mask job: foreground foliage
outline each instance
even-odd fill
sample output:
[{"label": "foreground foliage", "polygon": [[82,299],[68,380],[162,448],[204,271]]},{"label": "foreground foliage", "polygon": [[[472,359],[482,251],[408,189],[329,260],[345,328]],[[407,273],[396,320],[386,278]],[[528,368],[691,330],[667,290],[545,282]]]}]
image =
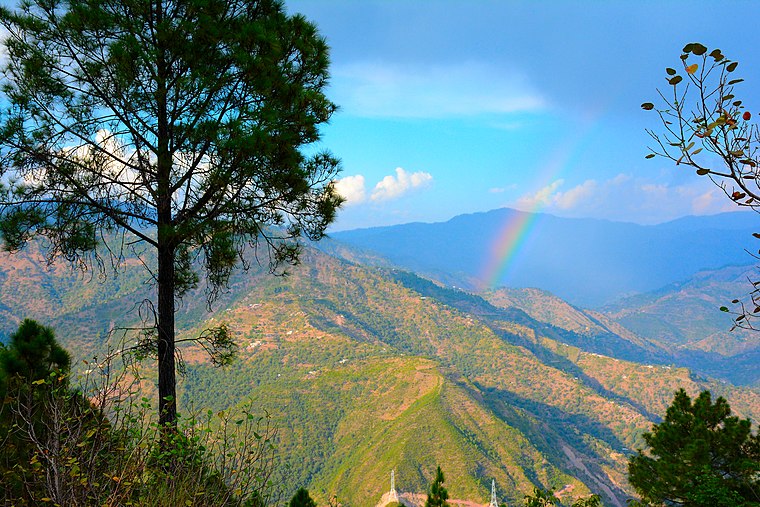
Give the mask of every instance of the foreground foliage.
[{"label": "foreground foliage", "polygon": [[[678,68],[666,68],[666,80],[671,89],[666,92],[658,91],[660,103],[646,102],[641,105],[644,110],[656,111],[662,123],[662,131],[647,130],[655,143],[646,158],[662,157],[672,160],[678,165],[694,169],[697,175],[707,177],[725,193],[727,197],[739,206],[760,212],[760,129],[748,104],[744,104],[738,90],[744,79],[735,75],[739,62],[730,60],[718,48],[710,50],[701,43],[689,43],[683,47]],[[758,281],[754,281],[748,300],[735,299],[733,311],[726,306],[721,307],[722,311],[734,314],[735,327],[756,329],[756,321],[760,316],[760,290]],[[760,238],[760,233],[754,233],[755,238]]]},{"label": "foreground foliage", "polygon": [[726,507],[760,505],[760,436],[752,433],[750,420],[732,416],[727,401],[719,397],[713,403],[710,391],[704,391],[693,401],[682,388],[676,394],[663,422],[654,426],[651,432],[643,436],[649,447],[647,452],[641,451],[629,460],[629,481],[645,502],[670,505]]},{"label": "foreground foliage", "polygon": [[[57,345],[50,329],[27,319],[11,338],[9,345],[0,349],[0,387],[4,396],[0,409],[0,501],[5,505],[130,505],[173,507],[180,505],[248,506],[259,507],[266,505],[275,448],[270,444],[274,434],[267,418],[256,418],[248,408],[240,414],[207,412],[203,417],[179,418],[178,431],[170,433],[171,441],[165,441],[166,433],[152,415],[150,399],[137,399],[139,377],[125,375],[112,376],[113,364],[91,364],[87,375],[75,378],[78,388],[73,388],[67,353]],[[44,345],[40,354],[32,345]]]},{"label": "foreground foliage", "polygon": [[[555,494],[553,489],[546,490],[534,487],[533,494],[524,496],[524,507],[544,507],[557,506],[561,505],[560,500]],[[571,507],[602,507],[601,496],[593,494],[588,497],[579,499],[574,502]]]}]

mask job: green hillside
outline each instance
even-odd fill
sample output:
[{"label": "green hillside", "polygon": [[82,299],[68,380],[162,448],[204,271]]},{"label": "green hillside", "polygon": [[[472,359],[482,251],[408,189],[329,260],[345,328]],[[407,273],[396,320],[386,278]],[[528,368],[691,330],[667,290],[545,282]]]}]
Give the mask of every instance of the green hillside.
[{"label": "green hillside", "polygon": [[[631,355],[638,351],[656,355],[657,347],[593,316],[581,316],[604,331],[605,342],[592,333],[584,333],[585,321],[566,312],[559,299],[550,324],[533,318],[531,307],[494,299],[493,304],[477,296],[454,290],[407,273],[357,265],[308,249],[289,277],[274,277],[256,265],[233,278],[229,290],[208,314],[202,288],[186,296],[177,315],[181,338],[196,335],[207,326],[226,321],[238,340],[240,358],[227,369],[213,368],[202,351],[185,347],[186,374],[180,385],[182,410],[223,410],[249,399],[273,417],[279,429],[277,486],[285,500],[300,486],[307,486],[322,505],[335,493],[344,506],[373,506],[388,488],[390,470],[395,469],[400,492],[424,493],[438,463],[444,469],[451,498],[487,503],[493,477],[503,501],[516,506],[534,485],[561,490],[566,501],[597,491],[608,505],[623,505],[629,490],[625,480],[627,455],[642,444],[641,435],[669,403],[678,386],[693,392],[707,387],[727,398],[738,413],[760,419],[760,397],[755,391],[697,377],[684,368],[642,364],[597,352],[602,346]],[[135,306],[152,292],[139,265],[131,264],[115,279],[85,282],[59,265],[50,271],[31,254],[24,258],[2,258],[0,294],[8,317],[2,329],[11,329],[19,317],[28,316],[55,323],[61,342],[81,357],[102,351],[105,341],[121,336],[109,330],[138,323]],[[34,297],[16,297],[10,293],[24,282]]]}]

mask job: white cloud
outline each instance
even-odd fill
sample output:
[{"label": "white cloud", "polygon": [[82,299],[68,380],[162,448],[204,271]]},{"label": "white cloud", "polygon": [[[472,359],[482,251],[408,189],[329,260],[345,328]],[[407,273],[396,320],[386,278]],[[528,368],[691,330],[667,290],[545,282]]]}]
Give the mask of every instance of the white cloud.
[{"label": "white cloud", "polygon": [[345,177],[335,182],[335,188],[339,195],[340,195],[346,199],[345,205],[349,206],[362,203],[366,200],[365,179],[363,175],[355,175]]},{"label": "white cloud", "polygon": [[424,187],[430,184],[433,179],[431,174],[422,171],[410,173],[400,167],[395,170],[396,176],[389,175],[384,177],[374,188],[371,195],[371,200],[376,202],[389,200],[397,198],[416,188]]},{"label": "white cloud", "polygon": [[707,179],[699,179],[685,183],[674,184],[633,177],[625,174],[620,174],[605,181],[588,180],[567,190],[561,190],[565,180],[557,180],[533,193],[527,194],[517,199],[511,206],[527,211],[543,211],[571,217],[594,217],[642,223],[657,223],[688,215],[702,215],[738,210],[737,206]]},{"label": "white cloud", "polygon": [[0,66],[4,66],[8,60],[8,52],[6,42],[10,35],[10,32],[4,27],[0,27]]},{"label": "white cloud", "polygon": [[588,180],[583,183],[565,192],[559,192],[553,197],[553,201],[559,209],[572,209],[586,201],[596,193],[598,189],[597,181],[593,180]]},{"label": "white cloud", "polygon": [[546,102],[521,73],[509,72],[492,65],[481,63],[465,63],[453,65],[425,66],[404,66],[380,63],[355,63],[349,65],[337,66],[332,70],[334,100],[349,114],[368,117],[434,118],[471,116],[491,113],[502,114],[540,110],[546,106]]},{"label": "white cloud", "polygon": [[[421,171],[410,173],[398,166],[395,170],[395,175],[388,175],[383,178],[375,185],[369,198],[374,202],[381,202],[399,198],[413,190],[426,187],[433,181],[432,175]],[[367,202],[366,177],[360,174],[345,177],[335,181],[335,188],[340,195],[346,199],[346,207]]]},{"label": "white cloud", "polygon": [[525,195],[519,198],[516,202],[516,207],[527,211],[531,211],[540,206],[549,206],[552,202],[555,192],[565,181],[561,179],[555,181],[532,194]]}]

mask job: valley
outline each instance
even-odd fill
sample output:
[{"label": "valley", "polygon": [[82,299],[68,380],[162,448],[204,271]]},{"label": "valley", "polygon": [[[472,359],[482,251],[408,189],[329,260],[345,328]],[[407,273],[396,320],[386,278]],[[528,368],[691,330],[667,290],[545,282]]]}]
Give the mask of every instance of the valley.
[{"label": "valley", "polygon": [[[399,492],[424,494],[437,464],[446,472],[446,486],[452,498],[486,505],[495,478],[500,502],[517,506],[533,486],[562,490],[564,502],[598,492],[607,505],[623,506],[632,492],[626,481],[626,458],[645,444],[641,437],[661,416],[680,386],[693,395],[706,388],[727,399],[736,414],[760,421],[760,392],[748,382],[740,383],[696,369],[682,360],[699,347],[675,348],[662,337],[633,331],[611,310],[583,310],[547,292],[530,289],[501,289],[474,294],[392,266],[387,260],[332,243],[333,254],[308,246],[299,265],[286,277],[274,277],[254,262],[248,272],[235,273],[228,289],[207,314],[203,287],[185,296],[177,314],[179,337],[190,337],[222,321],[229,326],[239,347],[237,360],[224,369],[213,366],[201,349],[183,348],[186,371],[179,384],[180,411],[227,410],[250,400],[278,426],[276,486],[283,500],[304,485],[321,505],[334,495],[345,506],[374,506],[388,489],[390,470],[395,470]],[[98,354],[122,337],[118,329],[139,324],[136,307],[153,293],[138,262],[130,262],[116,275],[78,274],[57,263],[50,270],[33,250],[0,259],[0,291],[4,333],[10,332],[21,317],[32,317],[53,325],[62,344],[80,360]],[[153,363],[146,359],[145,369],[149,376]],[[753,371],[742,374],[752,381]]]}]

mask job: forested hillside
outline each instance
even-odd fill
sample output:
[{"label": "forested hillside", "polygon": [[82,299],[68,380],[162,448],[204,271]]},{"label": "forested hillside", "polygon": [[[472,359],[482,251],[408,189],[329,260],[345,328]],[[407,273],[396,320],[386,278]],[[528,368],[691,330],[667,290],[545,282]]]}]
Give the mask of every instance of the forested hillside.
[{"label": "forested hillside", "polygon": [[[185,298],[178,314],[180,337],[194,336],[213,323],[227,322],[239,345],[239,359],[226,369],[216,368],[192,348],[182,350],[188,369],[180,384],[180,410],[223,410],[249,399],[275,419],[279,428],[277,485],[286,499],[300,486],[306,486],[322,504],[334,493],[345,506],[372,506],[389,487],[389,471],[394,468],[399,491],[424,492],[439,463],[445,472],[451,497],[484,503],[489,499],[491,478],[495,478],[500,498],[515,506],[534,485],[563,490],[566,500],[597,492],[611,505],[624,505],[630,490],[625,479],[627,455],[643,445],[641,436],[667,407],[676,388],[683,387],[692,394],[706,388],[726,397],[738,414],[760,420],[760,397],[756,391],[705,378],[679,366],[631,360],[638,353],[655,360],[663,348],[653,340],[635,335],[603,316],[576,310],[555,298],[542,319],[527,294],[491,294],[487,300],[402,271],[358,265],[309,248],[288,277],[273,277],[255,263],[249,272],[236,274],[229,289],[208,314],[202,288]],[[13,329],[18,318],[30,316],[55,325],[61,342],[81,358],[102,352],[105,344],[122,336],[112,330],[137,323],[139,302],[152,290],[135,260],[116,277],[80,276],[57,264],[51,271],[31,252],[0,260],[0,291],[5,329]],[[19,297],[17,287],[27,287],[31,296]]]}]

